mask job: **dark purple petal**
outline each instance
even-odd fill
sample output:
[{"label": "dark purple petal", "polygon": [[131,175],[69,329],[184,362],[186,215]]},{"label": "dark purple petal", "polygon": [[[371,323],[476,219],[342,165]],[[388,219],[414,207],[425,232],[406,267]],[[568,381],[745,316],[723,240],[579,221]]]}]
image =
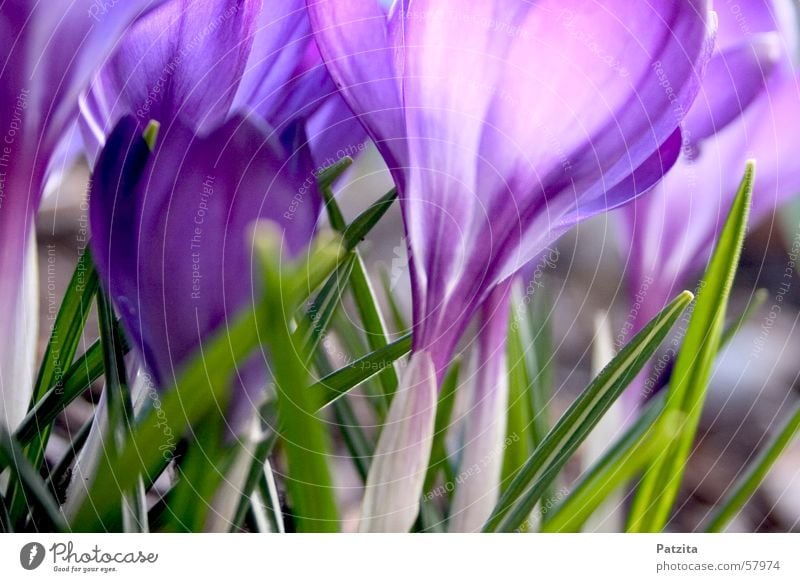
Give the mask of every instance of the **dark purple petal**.
[{"label": "dark purple petal", "polygon": [[227,117],[249,57],[255,26],[261,7],[261,0],[174,0],[155,10],[137,22],[126,34],[92,85],[82,108],[85,139],[90,152],[96,152],[104,141],[104,137],[122,115],[135,115],[142,125],[152,119],[161,123],[166,131],[178,119],[195,128],[216,125]]},{"label": "dark purple petal", "polygon": [[[207,135],[198,135],[185,126],[178,126],[161,140],[140,174],[139,161],[142,143],[130,117],[122,121],[99,158],[93,182],[91,217],[93,246],[102,280],[115,302],[126,327],[159,386],[167,385],[204,340],[259,295],[258,280],[251,277],[250,227],[256,219],[274,220],[283,230],[287,254],[299,253],[312,238],[320,205],[308,156],[296,155],[289,159],[268,136],[267,130],[248,118],[235,116]],[[129,152],[131,139],[135,147]]]}]

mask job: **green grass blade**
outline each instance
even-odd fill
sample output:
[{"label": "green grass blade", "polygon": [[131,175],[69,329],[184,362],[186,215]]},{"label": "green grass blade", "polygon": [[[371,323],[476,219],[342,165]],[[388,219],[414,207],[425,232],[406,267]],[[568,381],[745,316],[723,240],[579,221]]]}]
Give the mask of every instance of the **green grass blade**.
[{"label": "green grass blade", "polygon": [[392,282],[388,272],[384,267],[379,272],[383,293],[387,303],[391,317],[392,324],[396,332],[402,334],[406,333],[411,328],[406,320],[402,310],[397,302],[396,296],[392,288]]},{"label": "green grass blade", "polygon": [[663,339],[694,297],[686,290],[675,299],[638,334],[632,339],[574,402],[540,444],[502,496],[485,526],[484,531],[511,531],[522,527],[542,494],[605,413],[647,362]]},{"label": "green grass blade", "polygon": [[530,456],[535,445],[534,437],[531,433],[533,427],[530,392],[533,388],[530,363],[533,347],[533,343],[527,328],[528,319],[525,314],[525,307],[519,285],[514,285],[511,306],[511,314],[507,334],[508,400],[506,436],[507,436],[501,474],[501,491],[506,489]]},{"label": "green grass blade", "polygon": [[[99,280],[88,247],[80,258],[66,290],[49,338],[33,390],[30,408],[34,407],[50,387],[62,380],[64,371],[70,366],[77,350],[95,295],[99,286]],[[48,422],[39,426],[35,435],[27,442],[28,446],[26,452],[34,468],[38,470],[42,465],[51,428]],[[23,518],[24,508],[21,490],[11,487],[8,497],[11,501],[11,518],[16,522]]]},{"label": "green grass blade", "polygon": [[0,533],[13,533],[14,531],[13,525],[11,521],[6,502],[2,495],[0,495]]},{"label": "green grass blade", "polygon": [[192,360],[181,374],[175,386],[161,394],[137,424],[115,463],[111,464],[106,456],[101,457],[97,473],[86,499],[70,525],[77,531],[116,531],[121,528],[120,499],[113,494],[133,491],[141,477],[147,483],[152,482],[172,458],[178,440],[185,432],[187,426],[194,426],[221,402],[226,402],[233,371],[238,363],[250,355],[259,344],[259,327],[254,312],[249,310],[239,316],[225,329],[221,330],[203,346],[203,351]]},{"label": "green grass blade", "polygon": [[529,392],[532,424],[532,434],[534,445],[538,446],[550,429],[549,410],[549,403],[552,392],[553,379],[552,366],[554,359],[552,332],[552,305],[547,292],[544,288],[539,288],[533,295],[532,308],[525,310],[528,316],[529,328],[533,334],[529,376],[531,376],[532,386]]},{"label": "green grass blade", "polygon": [[284,276],[280,265],[279,240],[261,239],[257,244],[263,267],[265,304],[262,332],[270,358],[270,367],[277,397],[279,436],[286,461],[286,486],[298,532],[333,532],[339,530],[338,513],[329,463],[331,446],[325,424],[317,413],[322,404],[323,392],[309,389],[310,373],[307,363],[312,356],[290,330],[291,315],[302,300],[302,295],[294,295],[286,292]]},{"label": "green grass blade", "polygon": [[29,412],[20,424],[15,433],[15,438],[24,445],[32,441],[42,428],[48,425],[72,402],[90,387],[92,383],[102,375],[104,369],[103,356],[103,347],[99,339],[74,363],[64,375],[63,379],[46,393]]},{"label": "green grass blade", "polygon": [[609,462],[603,458],[587,471],[566,499],[542,526],[541,532],[578,532],[591,515],[603,504],[614,491],[623,486],[643,469],[645,465],[677,435],[680,420],[673,416],[670,422],[660,422],[654,425],[655,415],[651,415],[650,423],[636,439],[623,439],[622,444],[614,447],[613,461]]},{"label": "green grass blade", "polygon": [[[362,483],[366,483],[369,468],[374,449],[374,445],[366,436],[350,403],[349,398],[345,396],[336,400],[331,404],[334,420]],[[319,372],[323,374],[330,374],[333,370],[325,354],[318,351],[316,355],[316,365]]]},{"label": "green grass blade", "polygon": [[80,258],[67,289],[51,332],[37,377],[32,405],[42,397],[51,387],[59,382],[65,370],[71,365],[79,344],[94,298],[99,286],[98,278],[88,248]]},{"label": "green grass blade", "polygon": [[[325,169],[317,175],[317,182],[320,189],[324,194],[329,194],[329,190],[333,184],[353,163],[353,159],[348,156],[344,157]],[[336,227],[331,220],[332,227],[336,228]],[[332,211],[328,210],[329,214]],[[326,197],[326,204],[327,202],[327,195]]]},{"label": "green grass blade", "polygon": [[[372,351],[385,347],[389,342],[386,326],[378,305],[377,300],[361,256],[357,250],[352,250],[355,257],[350,282],[352,293],[367,340],[368,346]],[[329,188],[323,190],[327,210],[332,227],[343,235],[348,231],[341,211],[332,193]],[[398,384],[398,376],[393,366],[387,366],[378,376],[387,409]]]},{"label": "green grass blade", "polygon": [[336,400],[332,405],[335,421],[341,433],[342,437],[362,483],[366,483],[367,477],[374,448],[373,444],[368,440],[359,423],[356,415],[347,397]]},{"label": "green grass blade", "polygon": [[260,473],[257,484],[257,492],[266,508],[266,514],[269,524],[269,531],[277,533],[285,533],[285,529],[282,510],[273,473],[271,467],[265,465]]},{"label": "green grass blade", "polygon": [[[389,344],[389,338],[384,320],[377,303],[377,299],[365,268],[362,258],[357,254],[351,280],[351,290],[367,340],[367,344],[372,351],[383,348]],[[382,389],[387,410],[398,385],[398,377],[394,365],[388,365],[376,376]]]},{"label": "green grass blade", "polygon": [[234,518],[231,523],[230,532],[233,533],[241,530],[246,514],[251,503],[253,494],[257,487],[260,476],[264,470],[268,457],[271,453],[277,440],[277,432],[270,430],[256,445],[250,467],[243,487],[241,491],[241,495]]},{"label": "green grass blade", "polygon": [[[110,438],[105,441],[105,452],[114,462],[119,450],[130,437],[134,420],[134,412],[124,360],[124,341],[116,323],[112,305],[104,291],[100,289],[97,294],[98,316],[104,368],[106,397]],[[123,528],[126,533],[145,533],[149,529],[144,487],[141,478],[132,490],[126,493],[123,499]]]},{"label": "green grass blade", "polygon": [[348,392],[375,375],[409,352],[411,348],[411,334],[404,336],[382,348],[368,354],[346,366],[326,376],[311,386],[311,390],[322,393],[323,397],[322,407],[329,405]]},{"label": "green grass blade", "polygon": [[357,217],[345,230],[343,234],[343,242],[344,246],[347,251],[353,250],[366,236],[385,214],[397,197],[397,191],[395,187],[375,202]]},{"label": "green grass blade", "polygon": [[[10,468],[12,483],[18,483],[25,506],[34,520],[53,532],[61,532],[66,531],[66,524],[56,502],[50,494],[45,484],[27,458],[21,448],[8,433],[3,426],[0,426],[0,460],[6,466]],[[9,516],[9,524],[14,523]]]},{"label": "green grass blade", "polygon": [[58,462],[48,473],[46,483],[49,489],[61,504],[65,501],[66,488],[68,484],[67,472],[88,438],[92,426],[94,421],[94,416],[91,416],[74,435],[67,450]]},{"label": "green grass blade", "polygon": [[297,328],[294,333],[295,342],[303,347],[303,351],[311,357],[316,350],[320,341],[326,333],[337,307],[338,307],[352,273],[355,260],[355,256],[351,255],[344,261],[328,279],[309,308],[305,316],[301,318]]},{"label": "green grass blade", "polygon": [[219,409],[212,411],[192,427],[185,453],[181,457],[175,467],[177,481],[167,498],[162,529],[165,532],[202,532],[212,509],[215,495],[232,464],[237,448],[236,446],[226,446],[224,442],[227,425]]},{"label": "green grass blade", "polygon": [[701,285],[701,289],[671,376],[665,413],[680,412],[685,418],[680,437],[650,465],[635,496],[628,522],[628,530],[634,532],[659,532],[666,524],[679,490],[687,460],[691,451],[704,402],[709,378],[721,341],[727,305],[742,248],[747,227],[755,167],[750,161]]},{"label": "green grass blade", "polygon": [[747,472],[730,493],[715,509],[706,527],[706,532],[721,532],[754,494],[776,461],[797,435],[800,430],[800,404],[797,404],[788,419],[770,442],[752,463]]}]

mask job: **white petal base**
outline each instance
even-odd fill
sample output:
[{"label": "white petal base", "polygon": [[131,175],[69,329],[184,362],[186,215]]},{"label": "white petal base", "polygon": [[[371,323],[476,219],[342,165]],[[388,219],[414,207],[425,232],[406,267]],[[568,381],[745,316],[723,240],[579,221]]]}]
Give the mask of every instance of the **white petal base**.
[{"label": "white petal base", "polygon": [[359,528],[360,532],[408,532],[416,519],[432,445],[437,399],[437,379],[432,361],[428,352],[418,352],[413,354],[402,376],[398,390],[394,397],[377,446],[367,480]]}]

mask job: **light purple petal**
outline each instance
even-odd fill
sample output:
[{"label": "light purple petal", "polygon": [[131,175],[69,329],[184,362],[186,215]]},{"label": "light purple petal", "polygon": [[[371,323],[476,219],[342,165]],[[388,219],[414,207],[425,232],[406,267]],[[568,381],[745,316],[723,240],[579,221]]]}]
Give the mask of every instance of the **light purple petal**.
[{"label": "light purple petal", "polygon": [[[477,345],[474,355],[475,368],[470,378],[462,384],[471,391],[471,405],[467,415],[459,473],[462,478],[457,485],[449,518],[449,531],[460,532],[479,532],[494,508],[499,497],[501,472],[503,463],[508,397],[508,379],[506,341],[508,330],[511,280],[497,286],[480,309],[478,319],[479,325]],[[518,361],[511,365],[522,365]]]},{"label": "light purple petal", "polygon": [[135,115],[143,127],[152,118],[168,129],[178,119],[198,129],[220,123],[228,114],[250,53],[255,25],[261,9],[261,0],[174,0],[153,11],[131,27],[95,80],[82,106],[83,131],[91,154],[95,154],[104,141],[105,136],[123,115]]},{"label": "light purple petal", "polygon": [[613,208],[653,185],[653,168],[665,169],[670,165],[654,156],[675,132],[699,86],[699,76],[709,48],[705,2],[666,3],[631,9],[626,2],[600,4],[502,1],[465,4],[453,1],[401,3],[388,21],[374,1],[309,1],[309,9],[321,52],[346,100],[363,122],[394,171],[400,190],[411,253],[415,306],[415,349],[430,349],[440,374],[458,337],[489,289],[535,256],[572,215],[592,214],[606,199]]},{"label": "light purple petal", "polygon": [[430,355],[424,352],[413,353],[405,370],[385,421],[374,453],[365,489],[359,528],[362,532],[382,532],[405,533],[410,530],[418,514],[422,487],[427,470],[433,436],[437,399],[437,379]]},{"label": "light purple petal", "polygon": [[691,108],[683,124],[687,138],[693,142],[709,137],[740,116],[764,89],[776,66],[783,56],[780,37],[776,32],[761,34],[755,37],[748,38],[715,55],[709,62],[703,82],[703,88],[700,95]]}]

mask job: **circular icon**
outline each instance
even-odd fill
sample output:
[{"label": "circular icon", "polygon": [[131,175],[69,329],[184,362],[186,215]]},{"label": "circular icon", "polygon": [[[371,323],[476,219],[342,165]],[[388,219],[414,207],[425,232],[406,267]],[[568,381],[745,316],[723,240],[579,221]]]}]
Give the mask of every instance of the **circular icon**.
[{"label": "circular icon", "polygon": [[41,565],[45,557],[45,549],[43,545],[37,542],[30,542],[23,546],[20,552],[20,562],[23,568],[27,570],[33,570]]}]

